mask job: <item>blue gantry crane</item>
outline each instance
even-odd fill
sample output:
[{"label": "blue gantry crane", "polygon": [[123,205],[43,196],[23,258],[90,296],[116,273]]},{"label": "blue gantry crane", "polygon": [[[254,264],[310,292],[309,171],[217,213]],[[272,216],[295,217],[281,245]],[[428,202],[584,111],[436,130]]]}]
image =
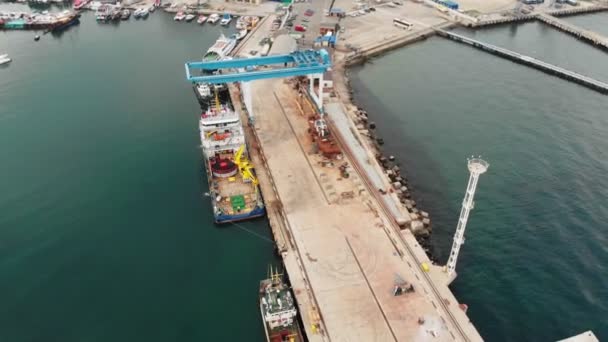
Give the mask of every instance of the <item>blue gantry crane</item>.
[{"label": "blue gantry crane", "polygon": [[[242,82],[244,102],[252,116],[252,101],[249,81],[274,78],[301,76],[307,76],[311,77],[310,88],[310,93],[319,108],[322,109],[322,91],[323,75],[331,66],[330,57],[325,49],[319,50],[308,50],[296,51],[288,54],[269,56],[246,58],[227,59],[219,61],[197,62],[189,62],[185,64],[187,80],[194,83],[219,83]],[[220,71],[201,75],[193,75],[190,70],[198,70],[209,71]],[[314,81],[319,78],[319,95],[317,96],[312,89]]]}]

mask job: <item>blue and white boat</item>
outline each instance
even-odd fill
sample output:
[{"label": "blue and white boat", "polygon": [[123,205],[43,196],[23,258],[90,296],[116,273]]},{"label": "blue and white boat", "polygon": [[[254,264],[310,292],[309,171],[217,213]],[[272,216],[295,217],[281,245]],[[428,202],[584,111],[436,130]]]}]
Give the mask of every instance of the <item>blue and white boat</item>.
[{"label": "blue and white boat", "polygon": [[220,25],[227,26],[229,25],[232,20],[232,19],[231,15],[226,13],[227,14],[224,14],[220,22]]}]

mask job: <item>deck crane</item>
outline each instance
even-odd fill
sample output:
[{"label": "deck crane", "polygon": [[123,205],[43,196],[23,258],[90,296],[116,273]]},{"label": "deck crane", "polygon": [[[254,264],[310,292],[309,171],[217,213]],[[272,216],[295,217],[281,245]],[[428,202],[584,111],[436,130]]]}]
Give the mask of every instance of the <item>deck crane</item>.
[{"label": "deck crane", "polygon": [[253,166],[250,164],[248,159],[244,155],[245,145],[242,145],[237,152],[234,157],[234,161],[238,168],[244,180],[250,180],[254,185],[258,186],[258,181],[257,177],[253,174]]}]

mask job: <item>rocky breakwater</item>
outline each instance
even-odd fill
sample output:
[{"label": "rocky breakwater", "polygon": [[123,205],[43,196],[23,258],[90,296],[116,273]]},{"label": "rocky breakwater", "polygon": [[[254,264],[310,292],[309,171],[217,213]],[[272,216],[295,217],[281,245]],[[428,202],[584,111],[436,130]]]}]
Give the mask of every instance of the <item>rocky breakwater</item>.
[{"label": "rocky breakwater", "polygon": [[[399,162],[395,156],[386,154],[382,149],[385,140],[376,132],[376,124],[373,122],[365,109],[357,105],[353,95],[353,91],[349,81],[347,73],[344,73],[343,79],[348,95],[348,103],[345,103],[346,107],[354,108],[350,111],[359,134],[367,138],[368,145],[373,148],[376,159],[381,167],[390,184],[388,188],[378,190],[383,194],[394,194],[409,216],[409,223],[402,225],[402,229],[410,229],[431,260],[435,262],[436,260],[431,253],[430,243],[432,231],[431,219],[429,213],[420,209],[417,204],[412,195],[412,186],[409,182],[407,177],[402,170]],[[340,96],[344,102],[347,100],[344,96]]]}]

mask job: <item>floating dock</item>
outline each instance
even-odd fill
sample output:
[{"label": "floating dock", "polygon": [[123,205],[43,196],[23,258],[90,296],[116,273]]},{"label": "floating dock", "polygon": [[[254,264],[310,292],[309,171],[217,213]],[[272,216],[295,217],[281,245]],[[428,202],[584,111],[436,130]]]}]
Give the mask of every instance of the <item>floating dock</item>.
[{"label": "floating dock", "polygon": [[604,94],[608,94],[608,84],[580,74],[539,60],[529,56],[523,55],[513,51],[486,43],[464,36],[443,30],[436,30],[437,34],[457,42],[463,43],[504,58],[508,59],[517,63],[532,67],[544,72],[579,84]]}]

